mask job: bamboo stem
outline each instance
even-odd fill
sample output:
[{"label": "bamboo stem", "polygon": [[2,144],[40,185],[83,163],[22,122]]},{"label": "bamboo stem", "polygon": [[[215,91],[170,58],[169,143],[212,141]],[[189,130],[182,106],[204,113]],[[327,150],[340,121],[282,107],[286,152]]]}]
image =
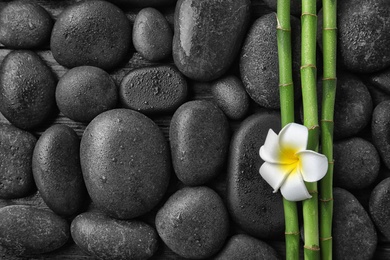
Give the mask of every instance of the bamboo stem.
[{"label": "bamboo stem", "polygon": [[[277,5],[277,36],[278,48],[279,70],[279,82],[280,104],[282,127],[289,123],[294,122],[294,89],[292,77],[292,66],[291,43],[290,7],[290,0],[278,0]],[[295,201],[294,203],[283,198],[284,211],[285,217],[285,229],[286,251],[286,259],[293,260],[299,260],[299,226],[297,205]]]},{"label": "bamboo stem", "polygon": [[323,82],[322,112],[321,119],[321,134],[322,152],[328,159],[329,165],[327,173],[324,178],[320,181],[320,244],[322,249],[321,256],[323,260],[328,260],[332,259],[332,230],[333,208],[333,149],[334,107],[337,81],[336,78],[336,64],[337,42],[337,0],[323,0],[323,63],[324,71],[322,83]]},{"label": "bamboo stem", "polygon": [[[302,0],[302,12],[301,21],[302,39],[301,44],[302,48],[301,52],[301,79],[303,103],[304,125],[309,128],[308,150],[318,150],[319,140],[318,109],[316,83],[317,79],[316,58],[316,39],[317,27],[316,0]],[[308,260],[319,259],[319,239],[318,216],[318,203],[317,182],[305,184],[312,198],[303,201],[304,239],[304,258]]]}]

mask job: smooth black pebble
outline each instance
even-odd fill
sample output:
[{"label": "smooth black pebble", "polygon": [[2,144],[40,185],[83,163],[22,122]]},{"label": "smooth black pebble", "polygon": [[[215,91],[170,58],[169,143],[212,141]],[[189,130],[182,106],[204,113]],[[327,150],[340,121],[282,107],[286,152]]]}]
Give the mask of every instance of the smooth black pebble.
[{"label": "smooth black pebble", "polygon": [[123,63],[129,52],[131,44],[131,32],[132,28],[129,20],[120,8],[106,1],[93,0],[79,2],[68,7],[60,14],[54,25],[50,42],[50,48],[55,59],[59,64],[70,68],[78,66],[87,65],[99,67],[106,70],[111,70],[117,67]]},{"label": "smooth black pebble", "polygon": [[237,120],[241,119],[246,116],[249,108],[249,97],[244,87],[242,81],[238,77],[231,75],[218,79],[212,83],[211,93],[212,93],[214,101],[215,101],[220,109],[224,112],[226,116],[233,120]]},{"label": "smooth black pebble", "polygon": [[0,9],[0,42],[8,48],[15,49],[32,49],[40,47],[45,47],[49,42],[52,29],[54,23],[49,13],[42,7],[36,3],[28,1],[11,1],[4,7]]},{"label": "smooth black pebble", "polygon": [[48,206],[52,210],[58,215],[69,216],[76,214],[81,210],[87,200],[87,193],[83,179],[80,162],[80,142],[79,138],[73,129],[65,125],[53,125],[46,130],[40,137],[34,149],[32,167],[34,179],[37,187],[44,201]]},{"label": "smooth black pebble", "polygon": [[227,191],[227,203],[230,214],[234,222],[241,228],[249,234],[258,238],[267,239],[279,237],[283,235],[284,227],[284,213],[281,193],[273,193],[273,189],[269,185],[259,174],[259,170],[263,162],[259,155],[259,149],[264,143],[269,130],[273,129],[277,134],[280,129],[280,116],[276,113],[259,113],[250,116],[242,122],[234,134],[231,141],[228,162]]},{"label": "smooth black pebble", "polygon": [[154,8],[149,7],[141,10],[137,15],[134,22],[132,36],[134,48],[147,60],[156,61],[164,59],[170,56],[172,51],[172,47],[173,33],[168,22],[165,18],[161,12]]},{"label": "smooth black pebble", "polygon": [[9,53],[4,59],[0,68],[0,111],[6,119],[19,128],[26,129],[32,129],[46,122],[49,117],[56,111],[55,98],[55,90],[57,82],[53,73],[46,63],[34,52],[24,50],[16,50]]},{"label": "smooth black pebble", "polygon": [[341,188],[334,188],[333,229],[332,235],[333,239],[333,256],[335,259],[346,260],[352,259],[361,260],[372,259],[376,249],[378,240],[376,231],[373,223],[366,211],[355,197],[349,192]]},{"label": "smooth black pebble", "polygon": [[66,220],[62,218],[50,211],[32,206],[24,205],[11,205],[0,208],[0,245],[8,255],[35,255],[42,254],[53,251],[63,246],[68,240],[70,236],[69,225]]},{"label": "smooth black pebble", "polygon": [[372,137],[372,141],[375,146],[376,147],[381,158],[387,168],[390,169],[390,112],[389,114],[390,108],[390,100],[384,101],[377,105],[374,110],[372,116],[371,131]]},{"label": "smooth black pebble", "polygon": [[35,186],[32,171],[32,159],[34,147],[37,141],[37,139],[31,133],[17,128],[11,125],[4,124],[0,124],[0,198],[5,199],[10,199],[23,197],[29,194],[33,190]]},{"label": "smooth black pebble", "polygon": [[139,68],[131,71],[123,78],[120,84],[119,91],[120,102],[123,107],[132,109],[147,114],[153,114],[172,113],[182,104],[186,101],[188,93],[188,88],[186,79],[175,67],[167,65],[159,65],[159,66]]},{"label": "smooth black pebble", "polygon": [[390,177],[383,180],[372,190],[369,201],[369,210],[371,218],[375,225],[382,234],[388,239],[390,239],[390,195],[389,197],[390,189]]},{"label": "smooth black pebble", "polygon": [[99,114],[108,110],[116,108],[119,100],[118,89],[115,83],[109,74],[105,71],[97,67],[91,66],[81,66],[70,69],[62,76],[59,81],[56,88],[56,99],[57,105],[61,112],[67,117],[75,121],[84,122],[89,122]]},{"label": "smooth black pebble", "polygon": [[173,194],[159,210],[155,220],[157,232],[166,245],[177,254],[185,258],[200,259],[204,259],[210,257],[221,249],[227,237],[229,229],[229,218],[228,213],[222,200],[216,192],[209,188],[204,186],[186,187]]},{"label": "smooth black pebble", "polygon": [[151,119],[140,113],[129,109],[115,109],[104,112],[93,119],[86,128],[83,134],[80,146],[81,165],[84,179],[89,195],[96,206],[112,217],[123,219],[129,219],[137,217],[146,213],[156,206],[165,193],[170,179],[171,162],[168,144],[161,130]]},{"label": "smooth black pebble", "polygon": [[174,63],[183,74],[192,79],[200,81],[208,81],[216,79],[225,73],[233,62],[239,51],[246,29],[249,24],[250,10],[250,0],[228,0],[224,1],[214,0],[203,1],[191,0],[179,0],[176,5],[174,22],[173,55]]},{"label": "smooth black pebble", "polygon": [[156,230],[149,225],[138,220],[117,220],[99,212],[84,212],[72,220],[71,227],[71,235],[76,244],[84,251],[100,259],[113,259],[117,260],[140,259],[148,259],[157,251],[158,245],[158,236]]},{"label": "smooth black pebble", "polygon": [[178,108],[171,119],[169,133],[173,167],[176,174],[180,181],[190,186],[202,185],[214,178],[221,172],[226,162],[228,149],[230,139],[230,131],[228,121],[224,114],[214,103],[204,100],[188,101]]}]

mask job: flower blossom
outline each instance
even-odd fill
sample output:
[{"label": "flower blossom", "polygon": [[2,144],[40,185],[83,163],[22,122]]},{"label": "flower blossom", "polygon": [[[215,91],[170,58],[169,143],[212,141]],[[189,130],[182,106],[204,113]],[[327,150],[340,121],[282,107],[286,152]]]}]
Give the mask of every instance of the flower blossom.
[{"label": "flower blossom", "polygon": [[283,128],[278,135],[270,128],[264,144],[260,149],[259,153],[264,162],[260,168],[260,174],[269,185],[274,189],[274,193],[280,189],[284,198],[291,201],[299,201],[307,199],[311,197],[305,185],[304,181],[309,182],[315,182],[324,177],[328,168],[328,161],[326,156],[310,150],[306,150],[308,139],[308,128],[302,125],[294,123],[290,123]]}]

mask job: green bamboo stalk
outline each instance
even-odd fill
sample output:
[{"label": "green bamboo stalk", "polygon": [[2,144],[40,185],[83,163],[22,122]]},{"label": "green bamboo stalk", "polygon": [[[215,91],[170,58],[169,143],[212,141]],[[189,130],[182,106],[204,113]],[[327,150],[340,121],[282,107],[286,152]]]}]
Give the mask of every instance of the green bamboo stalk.
[{"label": "green bamboo stalk", "polygon": [[[302,5],[301,28],[302,32],[301,49],[301,79],[303,103],[304,124],[309,130],[308,149],[318,151],[319,136],[318,113],[316,83],[317,79],[316,58],[316,39],[317,27],[316,0],[302,0]],[[319,250],[318,206],[317,182],[312,183],[306,183],[307,188],[312,197],[311,199],[304,200],[302,204],[303,208],[304,232],[304,258],[308,260],[319,259],[320,255]]]},{"label": "green bamboo stalk", "polygon": [[[278,0],[277,5],[277,36],[278,48],[279,70],[279,83],[280,99],[281,121],[283,127],[289,123],[294,122],[294,90],[292,76],[292,65],[291,42],[290,8],[290,0]],[[293,260],[299,260],[299,243],[300,237],[297,204],[294,202],[283,199],[285,222],[285,224],[286,259]]]},{"label": "green bamboo stalk", "polygon": [[322,111],[321,120],[321,135],[322,153],[327,157],[329,164],[328,170],[326,175],[320,182],[320,235],[321,257],[324,260],[328,260],[332,259],[332,230],[333,208],[333,138],[334,116],[334,108],[336,89],[336,67],[337,33],[337,0],[323,0],[323,80],[322,78],[323,86]]}]

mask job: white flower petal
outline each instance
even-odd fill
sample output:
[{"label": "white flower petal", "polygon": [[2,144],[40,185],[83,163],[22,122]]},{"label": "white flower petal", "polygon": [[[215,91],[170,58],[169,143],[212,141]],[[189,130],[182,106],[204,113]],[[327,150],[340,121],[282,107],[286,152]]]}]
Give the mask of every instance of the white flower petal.
[{"label": "white flower petal", "polygon": [[280,189],[282,194],[284,198],[290,201],[300,201],[311,198],[311,196],[308,191],[306,187],[302,177],[298,169],[296,169],[291,173],[290,173],[286,180],[284,182]]},{"label": "white flower petal", "polygon": [[271,129],[269,129],[264,145],[261,147],[259,152],[260,156],[265,162],[274,163],[280,163],[280,156],[279,139],[277,134]]},{"label": "white flower petal", "polygon": [[280,131],[279,136],[279,143],[281,151],[286,151],[290,152],[292,151],[297,152],[301,151],[306,150],[308,138],[308,131],[307,127],[304,126],[299,124],[293,123],[289,123],[291,124],[288,124]]},{"label": "white flower petal", "polygon": [[310,182],[314,182],[319,180],[323,178],[325,175],[327,171],[328,167],[328,162],[327,157],[314,151],[306,150],[307,151],[302,151],[296,154],[299,158],[300,171],[304,180],[305,181]]},{"label": "white flower petal", "polygon": [[274,189],[275,193],[280,187],[288,176],[288,175],[294,168],[287,166],[289,165],[285,165],[275,164],[267,162],[263,163],[259,170],[260,174],[265,181]]}]

